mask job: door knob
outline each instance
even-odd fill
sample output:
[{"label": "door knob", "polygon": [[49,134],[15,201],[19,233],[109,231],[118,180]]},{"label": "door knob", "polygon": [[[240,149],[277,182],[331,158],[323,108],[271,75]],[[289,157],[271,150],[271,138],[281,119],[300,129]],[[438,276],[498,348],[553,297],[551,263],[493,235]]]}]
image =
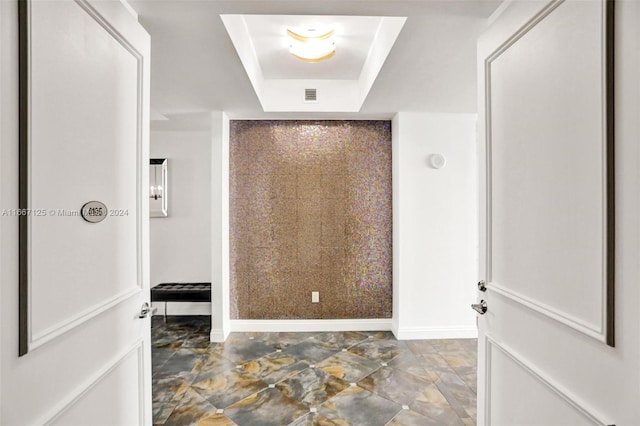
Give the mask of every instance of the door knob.
[{"label": "door knob", "polygon": [[478,282],[477,285],[479,291],[486,292],[487,288],[484,280],[482,280]]},{"label": "door knob", "polygon": [[142,319],[147,318],[151,316],[157,311],[157,307],[150,307],[148,303],[146,301],[142,306],[138,318]]},{"label": "door knob", "polygon": [[471,305],[472,309],[473,309],[481,315],[484,315],[487,311],[487,305],[486,301],[482,300],[481,301],[479,304],[473,304]]}]

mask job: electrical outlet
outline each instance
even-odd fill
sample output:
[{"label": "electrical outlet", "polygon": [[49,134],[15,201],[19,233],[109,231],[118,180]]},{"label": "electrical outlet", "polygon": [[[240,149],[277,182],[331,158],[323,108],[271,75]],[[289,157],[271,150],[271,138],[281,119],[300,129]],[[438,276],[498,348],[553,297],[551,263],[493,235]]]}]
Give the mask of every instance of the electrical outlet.
[{"label": "electrical outlet", "polygon": [[313,291],[312,294],[312,303],[319,303],[319,292],[317,291]]}]

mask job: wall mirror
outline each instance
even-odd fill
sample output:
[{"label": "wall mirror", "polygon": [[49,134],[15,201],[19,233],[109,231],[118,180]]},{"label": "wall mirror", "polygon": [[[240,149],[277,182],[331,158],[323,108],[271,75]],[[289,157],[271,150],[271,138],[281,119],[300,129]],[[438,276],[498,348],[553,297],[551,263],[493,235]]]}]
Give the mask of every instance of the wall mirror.
[{"label": "wall mirror", "polygon": [[165,157],[161,159],[150,159],[149,178],[149,186],[150,217],[168,217],[168,193],[167,189],[168,175],[168,161]]}]

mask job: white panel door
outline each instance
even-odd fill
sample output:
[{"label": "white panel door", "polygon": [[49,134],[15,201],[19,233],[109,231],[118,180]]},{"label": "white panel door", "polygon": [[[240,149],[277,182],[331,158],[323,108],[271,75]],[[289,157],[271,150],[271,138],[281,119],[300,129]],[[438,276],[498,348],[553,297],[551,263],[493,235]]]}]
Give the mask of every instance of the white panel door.
[{"label": "white panel door", "polygon": [[[148,262],[148,155],[149,37],[134,17],[119,1],[24,1],[19,3],[21,69],[21,141],[20,163],[21,207],[30,209],[28,216],[21,218],[21,311],[20,358],[16,364],[21,370],[21,383],[13,398],[19,408],[7,418],[18,423],[134,425],[151,423],[150,368],[150,317],[138,318],[143,304],[149,301]],[[86,202],[99,201],[105,209],[80,212]],[[84,219],[102,213],[106,216],[97,224]]]},{"label": "white panel door", "polygon": [[[634,295],[638,277],[637,269],[629,269],[628,262],[637,265],[638,220],[623,197],[637,197],[637,182],[628,171],[637,168],[638,156],[624,154],[636,152],[637,125],[625,117],[633,116],[638,100],[629,93],[638,64],[629,64],[623,51],[637,53],[638,6],[633,2],[614,2],[603,0],[554,0],[505,3],[496,19],[480,39],[478,47],[479,79],[479,137],[481,153],[481,235],[480,276],[487,288],[478,290],[478,299],[486,302],[486,313],[479,315],[479,390],[478,425],[538,425],[542,426],[640,424],[637,404],[628,403],[639,398],[637,342],[637,299],[614,300],[614,284],[618,294]],[[614,73],[612,58],[617,64],[615,89],[613,85]],[[617,56],[613,57],[613,31]],[[618,135],[614,149],[614,127]]]}]

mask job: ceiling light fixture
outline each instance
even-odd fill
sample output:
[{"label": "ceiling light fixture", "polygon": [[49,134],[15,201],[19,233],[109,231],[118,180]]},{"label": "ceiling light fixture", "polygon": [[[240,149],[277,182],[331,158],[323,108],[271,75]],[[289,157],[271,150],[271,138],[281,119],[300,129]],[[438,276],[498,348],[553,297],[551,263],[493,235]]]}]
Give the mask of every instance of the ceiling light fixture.
[{"label": "ceiling light fixture", "polygon": [[335,42],[335,31],[332,29],[325,31],[321,31],[315,28],[307,28],[303,29],[287,29],[287,33],[289,45],[289,52],[295,57],[303,61],[310,63],[317,63],[332,58],[335,54],[336,45]]}]

